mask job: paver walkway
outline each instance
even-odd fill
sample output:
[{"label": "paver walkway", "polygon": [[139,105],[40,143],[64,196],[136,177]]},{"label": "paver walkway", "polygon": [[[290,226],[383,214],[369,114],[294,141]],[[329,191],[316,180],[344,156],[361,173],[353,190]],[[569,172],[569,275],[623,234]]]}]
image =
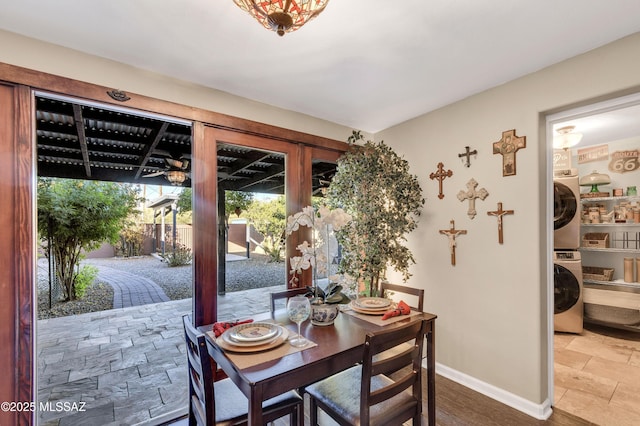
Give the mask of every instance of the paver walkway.
[{"label": "paver walkway", "polygon": [[[65,402],[72,403],[86,402],[85,411],[48,411],[38,413],[39,424],[48,426],[117,425],[157,425],[186,413],[188,409],[188,388],[185,347],[181,316],[191,312],[191,299],[180,300],[51,319],[39,320],[37,324],[37,368],[38,402],[47,403]],[[219,320],[246,318],[269,309],[269,292],[285,289],[284,285],[229,293],[218,298]]]},{"label": "paver walkway", "polygon": [[120,308],[150,304],[155,303],[166,302],[170,300],[161,287],[151,280],[144,277],[101,265],[99,266],[98,279],[111,285],[114,290],[114,295],[113,308]]}]

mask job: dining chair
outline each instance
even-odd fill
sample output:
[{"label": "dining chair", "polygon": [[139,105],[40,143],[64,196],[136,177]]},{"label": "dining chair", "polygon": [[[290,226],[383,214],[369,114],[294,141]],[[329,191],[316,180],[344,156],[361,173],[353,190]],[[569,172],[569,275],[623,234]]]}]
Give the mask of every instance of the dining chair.
[{"label": "dining chair", "polygon": [[[411,308],[420,312],[423,312],[424,300],[424,289],[420,289],[396,284],[387,283],[383,282],[380,287],[382,297],[386,297],[386,292],[388,291],[406,294],[408,295],[415,296],[415,298],[412,298],[410,302],[406,302]],[[415,302],[417,298],[417,305]]]},{"label": "dining chair", "polygon": [[[209,354],[209,347],[204,334],[197,330],[192,324],[189,315],[183,315],[183,321],[186,339],[186,347],[189,375],[189,426],[238,425],[246,425],[248,420],[248,400],[235,384],[228,378],[214,382],[212,368],[215,364]],[[271,422],[289,414],[291,426],[303,426],[304,417],[302,397],[296,391],[291,391],[263,402],[263,415],[264,423]]]},{"label": "dining chair", "polygon": [[297,295],[305,295],[309,290],[305,287],[300,287],[298,288],[291,288],[283,291],[275,292],[270,292],[271,310],[271,314],[275,313],[276,302],[277,300],[286,299],[293,297]]},{"label": "dining chair", "polygon": [[374,355],[411,341],[420,342],[424,339],[427,321],[417,320],[397,328],[392,328],[368,333],[365,339],[363,363],[308,386],[305,390],[310,400],[310,418],[312,426],[318,425],[318,407],[341,425],[399,425],[412,418],[413,425],[421,425],[422,401],[421,368],[423,346],[415,343],[393,357],[375,360]]}]

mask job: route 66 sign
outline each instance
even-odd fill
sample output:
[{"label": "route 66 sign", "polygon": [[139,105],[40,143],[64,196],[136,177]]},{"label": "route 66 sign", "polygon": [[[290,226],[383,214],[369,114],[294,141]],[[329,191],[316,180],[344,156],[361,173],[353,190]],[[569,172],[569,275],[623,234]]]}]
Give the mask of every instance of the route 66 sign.
[{"label": "route 66 sign", "polygon": [[624,151],[617,151],[612,153],[610,157],[610,161],[608,165],[609,171],[616,173],[622,173],[631,172],[636,170],[640,168],[640,157],[639,155],[640,151],[636,150],[628,150]]}]

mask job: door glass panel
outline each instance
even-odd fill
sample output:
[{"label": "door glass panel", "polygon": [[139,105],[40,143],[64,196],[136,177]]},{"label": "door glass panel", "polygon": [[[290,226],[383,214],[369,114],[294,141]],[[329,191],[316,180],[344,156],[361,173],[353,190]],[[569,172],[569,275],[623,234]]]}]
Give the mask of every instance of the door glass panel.
[{"label": "door glass panel", "polygon": [[283,290],[286,286],[283,233],[286,219],[285,186],[285,154],[244,146],[218,142],[217,148],[219,217],[224,221],[219,226],[219,235],[224,235],[224,240],[219,240],[219,254],[224,252],[224,262],[219,258],[218,277],[218,320],[226,320],[249,317],[257,313],[269,310],[269,292]]}]

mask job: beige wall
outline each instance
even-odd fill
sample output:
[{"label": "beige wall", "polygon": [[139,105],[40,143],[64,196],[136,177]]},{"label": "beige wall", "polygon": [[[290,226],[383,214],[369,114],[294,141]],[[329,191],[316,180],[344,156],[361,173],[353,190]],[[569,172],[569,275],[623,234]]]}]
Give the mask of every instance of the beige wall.
[{"label": "beige wall", "polygon": [[93,56],[74,50],[28,38],[13,33],[0,30],[0,62],[6,63],[117,89],[212,111],[342,141],[346,141],[351,133],[351,129],[340,125],[303,114],[285,110],[190,83],[139,69],[124,64]]},{"label": "beige wall", "polygon": [[[546,143],[544,115],[581,104],[640,90],[640,33],[429,113],[376,134],[376,139],[385,141],[408,159],[412,172],[417,174],[427,198],[426,206],[417,231],[411,235],[409,242],[417,261],[410,284],[425,288],[425,310],[437,314],[437,361],[444,372],[449,369],[513,394],[535,404],[544,404],[548,397],[547,328],[548,242],[553,238],[547,218],[552,213],[546,197],[551,172],[547,162],[550,150]],[[516,128],[517,136],[526,136],[527,147],[517,152],[517,176],[502,177],[501,156],[492,154],[492,143],[500,139],[502,131]],[[477,216],[472,220],[467,217],[467,202],[460,202],[455,195],[474,177],[490,194],[484,201],[476,200]],[[458,239],[456,266],[451,267],[447,239],[437,231],[448,228],[452,218],[457,228],[469,231]],[[428,178],[439,161],[453,171],[453,176],[444,181],[444,200],[437,199],[437,182]],[[515,209],[515,215],[504,217],[504,245],[498,244],[497,221],[485,212],[497,209],[497,202],[502,202],[505,209]],[[464,168],[458,156],[466,145],[478,150],[478,158],[471,158],[471,168]]]},{"label": "beige wall", "polygon": [[[547,157],[549,153],[545,139],[543,114],[623,92],[640,91],[640,33],[612,44],[511,82],[381,132],[375,138],[385,140],[407,158],[422,184],[427,200],[418,230],[410,236],[409,242],[417,261],[410,284],[426,288],[425,309],[437,314],[437,360],[442,366],[514,395],[526,404],[543,405],[548,396],[547,333],[547,244],[550,237],[545,194],[548,181]],[[352,129],[304,115],[276,108],[56,46],[0,31],[0,61],[89,82],[335,139],[346,140]],[[492,155],[492,142],[499,140],[503,130],[513,129],[527,137],[527,148],[517,153],[517,176],[501,177],[501,156]],[[486,200],[477,202],[478,215],[472,221],[466,216],[467,203],[458,201],[456,195],[472,177],[491,194]],[[456,266],[451,266],[446,238],[437,231],[448,228],[450,219],[455,219],[457,228],[469,230],[458,241]],[[505,217],[504,245],[498,245],[496,219],[487,216],[486,211],[495,209],[500,200],[506,209],[515,209],[515,215]],[[437,183],[428,178],[441,160],[455,174],[444,182],[445,199],[437,199]],[[467,170],[457,156],[467,144],[480,153]]]}]

